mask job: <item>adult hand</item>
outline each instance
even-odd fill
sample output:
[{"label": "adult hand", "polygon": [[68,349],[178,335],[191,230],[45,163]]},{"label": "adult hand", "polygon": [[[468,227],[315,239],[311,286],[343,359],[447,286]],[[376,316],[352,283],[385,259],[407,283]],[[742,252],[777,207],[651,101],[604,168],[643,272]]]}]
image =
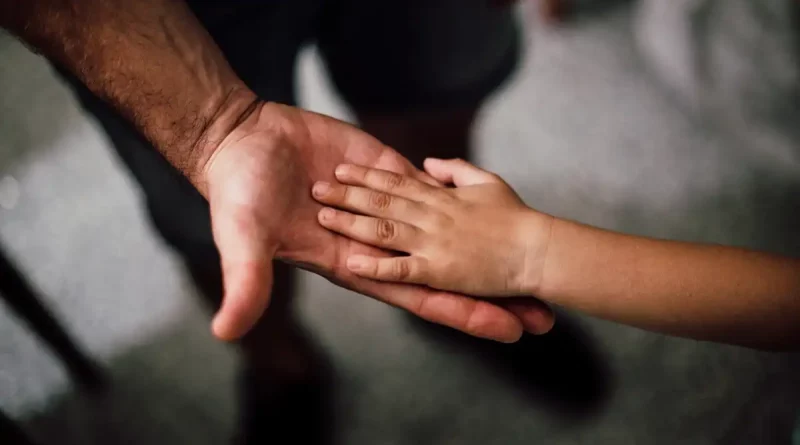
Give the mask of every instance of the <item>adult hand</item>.
[{"label": "adult hand", "polygon": [[357,276],[347,269],[345,260],[352,255],[389,256],[393,254],[329,232],[318,224],[317,215],[322,206],[311,198],[311,185],[317,181],[334,181],[334,167],[345,162],[406,174],[431,184],[438,184],[433,179],[416,169],[398,153],[353,126],[331,118],[283,105],[262,103],[251,112],[224,138],[201,168],[200,191],[209,199],[214,238],[220,252],[225,287],[223,303],[213,322],[213,331],[219,338],[232,340],[240,337],[250,329],[268,306],[272,277],[272,259],[281,259],[317,273],[342,286],[411,312],[427,320],[448,326],[476,336],[507,342],[518,340],[524,328],[534,333],[546,331],[552,324],[552,311],[541,302],[531,300],[523,306],[513,306],[517,314],[499,306],[458,294],[433,290],[417,285],[380,282]]}]

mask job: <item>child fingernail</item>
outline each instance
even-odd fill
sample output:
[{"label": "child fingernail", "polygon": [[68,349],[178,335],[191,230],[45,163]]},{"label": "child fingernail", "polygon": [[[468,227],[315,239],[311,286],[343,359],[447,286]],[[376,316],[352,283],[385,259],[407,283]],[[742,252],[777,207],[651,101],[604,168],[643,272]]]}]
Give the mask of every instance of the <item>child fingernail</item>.
[{"label": "child fingernail", "polygon": [[330,184],[326,182],[317,182],[314,186],[312,190],[313,194],[318,197],[322,197],[328,194],[331,188]]},{"label": "child fingernail", "polygon": [[347,165],[339,165],[335,170],[335,175],[338,177],[343,177],[347,176],[348,173],[350,169],[351,168]]},{"label": "child fingernail", "polygon": [[333,209],[327,208],[323,208],[320,212],[319,214],[320,218],[324,221],[329,221],[333,219],[335,215],[335,211]]},{"label": "child fingernail", "polygon": [[351,271],[364,271],[367,267],[367,263],[366,259],[359,257],[349,257],[346,264]]}]

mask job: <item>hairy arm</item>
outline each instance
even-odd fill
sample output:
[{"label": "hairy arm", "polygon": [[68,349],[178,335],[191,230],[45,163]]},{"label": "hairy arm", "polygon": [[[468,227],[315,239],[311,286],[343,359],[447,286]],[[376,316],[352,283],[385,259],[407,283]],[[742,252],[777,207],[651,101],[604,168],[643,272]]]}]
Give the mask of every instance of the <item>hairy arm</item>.
[{"label": "hairy arm", "polygon": [[205,194],[202,172],[216,145],[256,104],[256,97],[235,74],[214,42],[183,1],[175,0],[0,0],[0,26],[7,29],[33,49],[74,74],[94,93],[108,102],[135,125],[169,162],[186,175],[201,192]]}]

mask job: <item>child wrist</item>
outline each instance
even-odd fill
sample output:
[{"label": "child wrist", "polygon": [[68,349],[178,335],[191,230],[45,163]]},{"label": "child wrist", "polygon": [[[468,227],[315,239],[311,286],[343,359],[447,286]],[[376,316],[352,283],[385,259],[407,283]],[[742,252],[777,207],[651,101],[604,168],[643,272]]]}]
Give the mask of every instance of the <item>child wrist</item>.
[{"label": "child wrist", "polygon": [[524,246],[525,251],[521,269],[518,273],[520,278],[519,288],[522,294],[541,297],[547,261],[547,255],[552,238],[553,228],[556,222],[556,217],[530,209],[524,212],[520,219],[519,229],[520,245]]}]

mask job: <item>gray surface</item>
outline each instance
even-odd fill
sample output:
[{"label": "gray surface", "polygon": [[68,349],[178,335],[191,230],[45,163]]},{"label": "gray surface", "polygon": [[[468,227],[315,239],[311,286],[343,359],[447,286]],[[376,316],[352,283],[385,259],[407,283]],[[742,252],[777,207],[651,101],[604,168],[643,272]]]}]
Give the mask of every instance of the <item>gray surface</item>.
[{"label": "gray surface", "polygon": [[[48,302],[81,341],[113,371],[114,390],[97,401],[75,393],[56,364],[7,310],[0,310],[0,406],[14,416],[27,419],[38,436],[59,444],[130,443],[224,443],[236,422],[233,388],[237,363],[233,349],[213,341],[207,330],[208,318],[171,254],[153,237],[138,205],[136,191],[92,123],[80,114],[71,98],[36,57],[6,38],[0,42],[0,237],[48,298]],[[660,80],[677,78],[644,64],[636,45],[648,37],[634,38],[630,10],[624,8],[561,30],[534,29],[525,69],[486,109],[476,134],[480,163],[506,177],[532,205],[548,212],[613,229],[654,236],[718,242],[796,253],[800,244],[796,215],[800,177],[794,141],[777,122],[753,118],[733,126],[738,132],[713,132],[683,112],[674,88],[691,88],[691,75],[668,88]],[[564,417],[543,400],[532,400],[468,352],[430,340],[397,311],[334,287],[318,277],[303,275],[301,307],[308,325],[327,347],[340,374],[342,443],[545,444],[786,444],[799,402],[797,356],[768,354],[659,336],[594,320],[580,320],[615,376],[616,390],[597,415],[576,420]],[[301,75],[305,102],[313,109],[346,118],[348,114],[330,94],[312,52],[303,57]],[[674,27],[662,27],[654,37],[674,40],[659,54],[680,70],[680,41]],[[770,135],[768,148],[741,135]],[[560,360],[555,354],[537,358],[550,363]],[[729,86],[721,100],[735,96]]]}]

